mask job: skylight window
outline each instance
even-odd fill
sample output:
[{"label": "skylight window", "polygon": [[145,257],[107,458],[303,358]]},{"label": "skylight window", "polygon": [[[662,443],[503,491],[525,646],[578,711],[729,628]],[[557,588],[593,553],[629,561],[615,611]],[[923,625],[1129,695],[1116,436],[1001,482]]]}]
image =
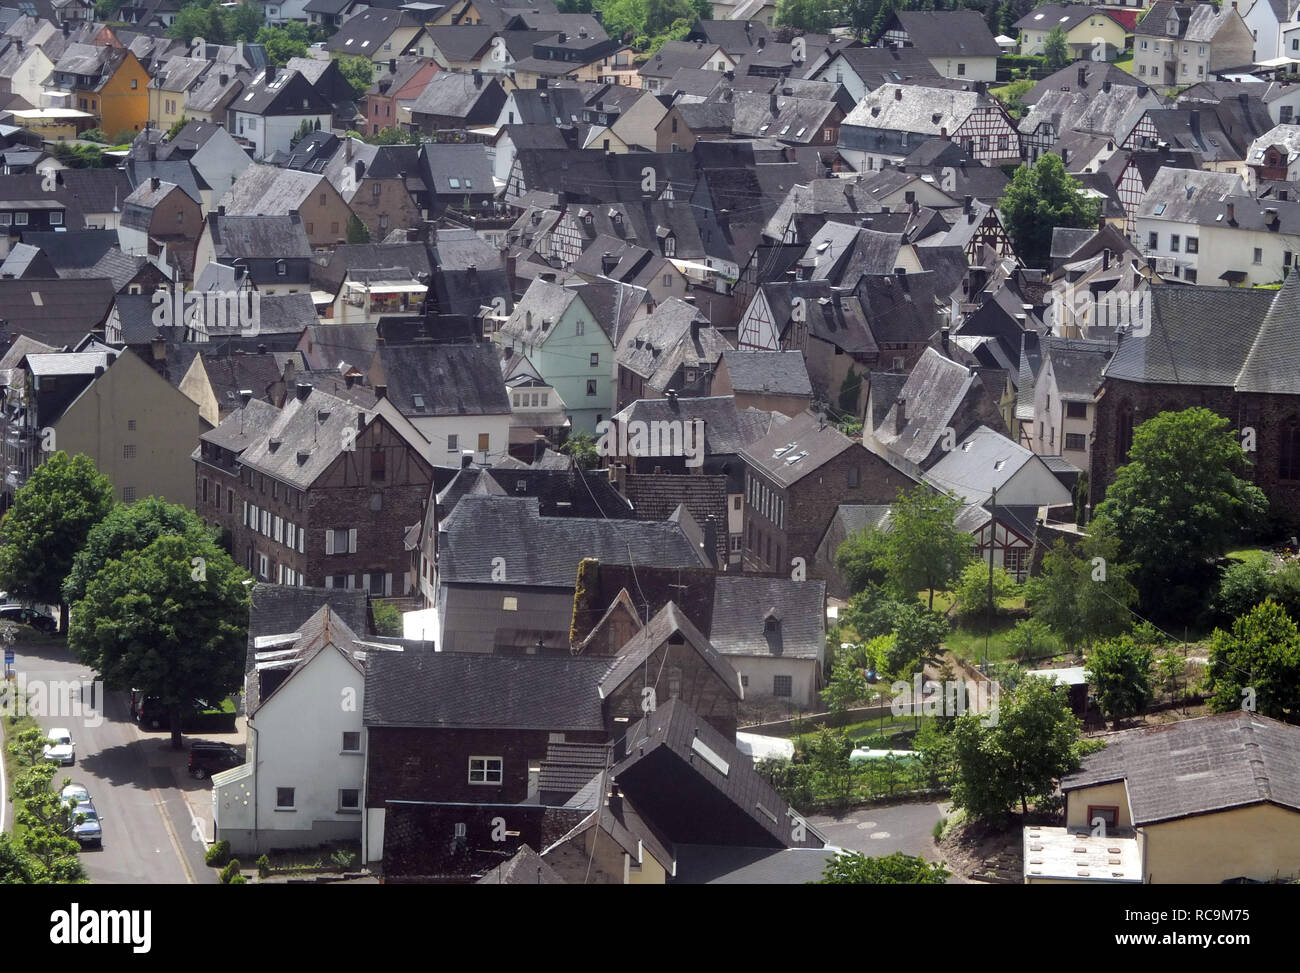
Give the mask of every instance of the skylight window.
[{"label": "skylight window", "polygon": [[424,397],[420,394],[413,394],[413,403],[415,408],[422,411],[426,408]]},{"label": "skylight window", "polygon": [[1154,215],[1158,216],[1163,214],[1166,208],[1166,203],[1159,203],[1155,208]]},{"label": "skylight window", "polygon": [[712,767],[725,777],[729,774],[729,764],[697,737],[692,739],[691,748],[692,752],[700,756]]},{"label": "skylight window", "polygon": [[455,189],[460,188],[460,182],[459,178],[455,177],[450,177],[448,181],[450,188]]},{"label": "skylight window", "polygon": [[779,134],[782,136],[786,135],[789,131],[791,126],[787,124],[781,129]]}]

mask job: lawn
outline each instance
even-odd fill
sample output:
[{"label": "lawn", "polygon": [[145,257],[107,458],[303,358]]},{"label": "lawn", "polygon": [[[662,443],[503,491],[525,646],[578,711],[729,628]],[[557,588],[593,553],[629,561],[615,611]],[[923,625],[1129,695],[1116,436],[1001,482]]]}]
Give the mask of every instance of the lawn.
[{"label": "lawn", "polygon": [[1113,62],[1115,66],[1133,75],[1133,63],[1134,59],[1132,53],[1128,53],[1125,58]]},{"label": "lawn", "polygon": [[1252,563],[1258,563],[1267,566],[1271,560],[1269,553],[1255,546],[1248,546],[1229,550],[1226,555],[1230,560]]}]

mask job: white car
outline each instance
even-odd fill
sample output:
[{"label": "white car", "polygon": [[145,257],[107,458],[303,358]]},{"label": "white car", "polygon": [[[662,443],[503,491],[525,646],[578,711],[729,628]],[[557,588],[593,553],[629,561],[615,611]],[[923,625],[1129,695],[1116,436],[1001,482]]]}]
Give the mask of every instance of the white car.
[{"label": "white car", "polygon": [[54,728],[49,731],[48,738],[51,742],[46,745],[43,750],[43,755],[45,759],[58,762],[62,765],[71,765],[75,763],[75,745],[67,728]]}]

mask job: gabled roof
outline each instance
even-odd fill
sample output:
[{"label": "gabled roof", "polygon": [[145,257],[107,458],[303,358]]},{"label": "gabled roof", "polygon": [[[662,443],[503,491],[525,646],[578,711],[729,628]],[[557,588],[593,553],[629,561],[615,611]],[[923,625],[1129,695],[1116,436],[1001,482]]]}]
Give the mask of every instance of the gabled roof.
[{"label": "gabled roof", "polygon": [[600,681],[600,693],[602,700],[614,691],[639,667],[643,665],[666,643],[675,635],[680,634],[738,700],[745,698],[740,676],[712,644],[672,601],[663,607],[622,647],[611,661],[611,668]]},{"label": "gabled roof", "polygon": [[373,385],[386,384],[388,398],[408,418],[418,418],[422,416],[509,415],[512,408],[502,380],[495,346],[487,343],[453,344],[423,344],[397,346],[385,344],[377,349],[377,363],[371,375]]},{"label": "gabled roof", "polygon": [[[838,55],[863,82],[869,91],[886,83],[923,82],[929,80],[938,80],[940,76],[927,56],[915,48],[854,47],[841,50]],[[833,60],[821,73],[826,80],[834,81]]]},{"label": "gabled roof", "polygon": [[996,489],[1000,488],[1029,463],[1036,461],[1036,453],[982,424],[944,454],[925,474],[926,481],[971,503],[984,503]]},{"label": "gabled roof", "polygon": [[892,16],[907,34],[909,42],[928,56],[998,57],[1001,52],[986,24],[982,14],[974,10],[934,11],[912,11],[898,10]]},{"label": "gabled roof", "polygon": [[745,447],[740,456],[750,465],[761,470],[783,487],[788,487],[819,468],[854,445],[854,441],[818,416],[810,412],[804,412],[762,438]]},{"label": "gabled roof", "polygon": [[[974,370],[946,358],[932,348],[927,348],[909,375],[898,397],[905,399],[905,423],[900,433],[895,431],[895,417],[899,405],[893,404],[873,434],[878,443],[918,466],[928,458],[975,380]],[[959,435],[965,430],[954,430]]]},{"label": "gabled roof", "polygon": [[212,233],[214,254],[218,259],[255,258],[265,259],[294,258],[310,258],[313,254],[301,220],[298,215],[241,216],[207,213],[208,231]]},{"label": "gabled roof", "polygon": [[576,583],[578,564],[585,556],[612,563],[633,563],[672,567],[702,566],[706,561],[678,522],[540,516],[538,498],[471,495],[463,497],[440,526],[440,580],[452,584],[501,584],[492,558],[505,555],[508,564],[505,585],[570,588]]},{"label": "gabled roof", "polygon": [[372,652],[366,658],[363,722],[366,727],[385,726],[573,731],[600,731],[605,729],[598,687],[612,660],[585,656],[521,656],[405,650],[401,652]]},{"label": "gabled roof", "polygon": [[319,188],[324,176],[318,173],[311,173],[254,163],[243,170],[220,201],[228,217],[241,216],[285,216],[301,207]]},{"label": "gabled roof", "polygon": [[[825,653],[825,612],[826,584],[822,580],[799,581],[783,578],[720,574],[715,580],[710,639],[719,652],[725,655],[802,659],[821,659]],[[777,622],[770,630],[766,620],[772,616]]]},{"label": "gabled roof", "polygon": [[287,638],[258,649],[258,639],[254,638],[252,655],[254,678],[248,682],[257,682],[256,701],[246,711],[251,717],[275,696],[277,692],[315,659],[320,653],[333,649],[360,675],[363,671],[361,660],[366,656],[357,635],[326,603],[291,633],[273,633],[277,635],[298,635],[291,643]]},{"label": "gabled roof", "polygon": [[1248,712],[1234,712],[1119,732],[1108,737],[1105,749],[1085,757],[1082,768],[1060,781],[1064,793],[1105,783],[1124,781],[1133,824],[1138,827],[1263,803],[1300,812],[1300,728]]},{"label": "gabled roof", "polygon": [[675,402],[666,398],[641,399],[631,403],[613,418],[620,423],[631,421],[653,422],[673,419],[687,421],[701,418],[705,423],[705,452],[707,456],[739,454],[744,447],[760,439],[774,429],[788,423],[788,418],[779,412],[769,412],[752,408],[737,410],[732,396],[711,396],[707,397],[679,397]]},{"label": "gabled roof", "polygon": [[727,350],[723,356],[733,390],[739,393],[759,393],[804,396],[811,396],[812,390],[802,352],[796,351],[776,352]]},{"label": "gabled roof", "polygon": [[1012,25],[1015,29],[1049,31],[1059,26],[1067,34],[1086,20],[1097,17],[1103,17],[1110,19],[1123,28],[1123,24],[1113,18],[1106,10],[1079,3],[1049,3],[1040,5],[1022,17]]}]

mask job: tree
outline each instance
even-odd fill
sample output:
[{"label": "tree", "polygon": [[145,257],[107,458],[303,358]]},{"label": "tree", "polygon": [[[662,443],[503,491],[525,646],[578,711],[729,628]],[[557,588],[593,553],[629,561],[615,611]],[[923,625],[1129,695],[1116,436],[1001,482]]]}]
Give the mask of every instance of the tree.
[{"label": "tree", "polygon": [[373,602],[373,611],[376,630],[379,635],[391,637],[400,637],[404,634],[402,614],[396,606],[388,602]]},{"label": "tree", "polygon": [[312,118],[304,118],[290,139],[290,146],[293,147],[317,130],[318,125]]},{"label": "tree", "polygon": [[285,65],[290,58],[306,56],[308,45],[310,41],[310,34],[306,25],[298,22],[292,22],[280,27],[270,27],[264,26],[258,29],[255,42],[265,45],[269,61],[277,67]]},{"label": "tree", "polygon": [[937,494],[922,484],[909,491],[900,490],[892,510],[889,528],[878,542],[879,557],[878,568],[883,572],[890,594],[899,601],[912,601],[919,590],[929,590],[928,606],[933,609],[934,590],[947,588],[971,559],[971,540],[969,535],[957,527],[955,521],[961,502],[952,495]]},{"label": "tree", "polygon": [[594,436],[586,432],[580,432],[572,435],[559,447],[559,451],[568,455],[573,459],[580,469],[587,470],[595,469],[599,465],[601,457],[598,453]]},{"label": "tree", "polygon": [[1029,618],[1018,621],[1007,635],[1007,645],[1016,660],[1032,659],[1035,650],[1047,647],[1051,641],[1050,633],[1046,625],[1038,618]]},{"label": "tree", "polygon": [[1233,561],[1224,571],[1220,579],[1214,606],[1215,612],[1227,622],[1244,614],[1267,598],[1270,594],[1271,578],[1264,559],[1253,558],[1242,561]]},{"label": "tree", "polygon": [[110,512],[113,502],[113,487],[108,478],[99,472],[87,455],[70,456],[59,450],[38,466],[15,496],[14,503],[0,523],[0,587],[12,597],[60,606],[61,631],[68,631],[68,611],[60,590],[78,551],[83,547],[91,529]]},{"label": "tree", "polygon": [[222,8],[217,4],[190,3],[181,7],[170,26],[166,29],[166,36],[183,41],[188,44],[193,38],[202,37],[209,44],[226,44],[230,42],[225,20],[222,15]]},{"label": "tree", "polygon": [[871,583],[879,584],[884,577],[879,565],[883,564],[883,533],[868,529],[862,529],[849,534],[835,551],[834,560],[835,566],[851,593],[855,594],[866,589]]},{"label": "tree", "polygon": [[1142,606],[1154,611],[1163,607],[1171,618],[1202,607],[1208,587],[1213,583],[1213,562],[1261,521],[1268,507],[1264,492],[1240,477],[1248,460],[1229,420],[1199,406],[1178,412],[1163,412],[1135,428],[1129,463],[1119,468],[1094,519],[1093,530],[1103,528],[1118,538],[1120,558],[1141,566],[1136,580]]},{"label": "tree", "polygon": [[962,616],[974,620],[980,620],[990,613],[997,615],[999,604],[1014,597],[1019,589],[1015,580],[1001,567],[994,567],[992,571],[992,597],[990,601],[990,567],[982,561],[971,561],[963,570],[954,591]]},{"label": "tree", "polygon": [[12,785],[15,811],[14,817],[22,830],[15,829],[16,836],[7,856],[7,869],[12,869],[4,880],[36,884],[80,883],[85,881],[85,874],[77,855],[80,846],[69,834],[73,819],[68,808],[51,788],[56,767],[52,764],[42,761],[18,774]]},{"label": "tree", "polygon": [[1112,721],[1117,730],[1121,720],[1144,712],[1152,696],[1152,677],[1153,655],[1150,647],[1138,644],[1131,636],[1123,636],[1097,645],[1090,654],[1085,674],[1096,696],[1100,711]]},{"label": "tree", "polygon": [[213,541],[164,534],[142,550],[128,551],[119,560],[110,560],[87,585],[85,597],[77,603],[68,643],[81,661],[96,670],[109,688],[135,688],[147,696],[158,696],[169,711],[173,747],[181,746],[180,715],[195,697],[221,697],[237,689],[242,679],[246,640],[248,594],[243,571]]},{"label": "tree", "polygon": [[1005,819],[1017,803],[1025,814],[1030,804],[1051,798],[1059,778],[1079,768],[1083,751],[1079,738],[1079,722],[1070,711],[1064,689],[1044,678],[1025,678],[1010,692],[1000,693],[993,723],[987,714],[967,713],[956,720],[952,731],[955,771],[952,795],[953,806],[966,809],[972,816],[993,821]]},{"label": "tree", "polygon": [[175,138],[179,133],[189,122],[188,117],[183,114],[169,129],[166,137],[169,141]]},{"label": "tree", "polygon": [[362,100],[373,83],[373,75],[374,63],[366,57],[353,55],[338,57],[337,62],[341,74],[350,83],[357,100]]},{"label": "tree", "polygon": [[256,4],[245,0],[233,8],[228,8],[225,25],[227,33],[232,41],[253,42],[265,24],[262,9]]},{"label": "tree", "polygon": [[836,661],[832,668],[832,677],[827,686],[819,692],[830,713],[837,714],[845,712],[850,706],[864,698],[868,691],[862,667],[853,657],[847,657]]},{"label": "tree", "polygon": [[827,862],[822,878],[818,884],[944,884],[951,874],[941,863],[928,862],[921,858],[897,852],[881,857],[869,857],[857,852],[842,852]]},{"label": "tree", "polygon": [[1081,643],[1090,645],[1097,639],[1120,634],[1130,626],[1129,606],[1136,600],[1136,593],[1128,578],[1132,567],[1120,563],[1114,556],[1116,541],[1104,535],[1096,534],[1085,538],[1083,556],[1077,556],[1061,538],[1044,557],[1040,574],[1026,585],[1026,596],[1035,618],[1046,625],[1073,652]]},{"label": "tree", "polygon": [[885,666],[889,673],[900,678],[908,677],[923,670],[925,665],[937,663],[941,654],[942,642],[949,631],[949,624],[942,616],[914,602],[909,602],[901,607],[895,618],[894,641],[886,653]]},{"label": "tree", "polygon": [[831,794],[837,803],[848,804],[852,790],[852,765],[850,757],[854,744],[844,731],[823,727],[808,740],[806,749],[808,762],[812,769],[814,785],[819,792]]},{"label": "tree", "polygon": [[1230,631],[1216,629],[1210,638],[1210,651],[1204,684],[1210,710],[1220,713],[1241,709],[1253,710],[1265,716],[1294,723],[1300,718],[1300,634],[1295,623],[1278,604],[1270,599],[1252,609],[1233,623]]},{"label": "tree", "polygon": [[903,609],[903,605],[889,597],[882,587],[869,583],[863,590],[850,598],[848,606],[841,615],[841,627],[852,631],[860,639],[874,639],[878,637],[891,635],[895,628],[898,615]]},{"label": "tree", "polygon": [[783,26],[789,26],[811,33],[828,33],[835,26],[837,17],[837,6],[829,0],[778,0],[776,14],[776,24]]},{"label": "tree", "polygon": [[661,34],[669,30],[675,22],[684,19],[692,23],[700,17],[690,0],[646,0],[645,6],[646,10],[645,20],[643,29],[645,33],[652,36]]},{"label": "tree", "polygon": [[1049,73],[1057,71],[1067,66],[1072,60],[1067,40],[1067,35],[1059,23],[1050,30],[1044,42],[1044,56],[1046,69]]},{"label": "tree", "polygon": [[851,416],[857,416],[859,412],[859,398],[862,386],[862,376],[850,366],[841,384],[839,392],[838,405],[840,411]]},{"label": "tree", "polygon": [[370,232],[368,227],[353,213],[349,218],[347,225],[347,239],[349,244],[362,244],[370,242]]},{"label": "tree", "polygon": [[181,535],[199,544],[216,539],[216,531],[208,527],[191,509],[151,496],[131,504],[117,503],[103,519],[90,530],[83,546],[74,558],[62,588],[62,597],[67,604],[73,604],[85,597],[87,586],[109,561],[120,559],[126,552],[142,550],[162,535]]},{"label": "tree", "polygon": [[1004,223],[1018,255],[1028,267],[1045,268],[1049,265],[1052,230],[1056,227],[1089,228],[1098,225],[1101,210],[1099,201],[1081,195],[1082,185],[1067,173],[1060,157],[1048,153],[1041,156],[1035,165],[1019,167],[998,206]]}]

